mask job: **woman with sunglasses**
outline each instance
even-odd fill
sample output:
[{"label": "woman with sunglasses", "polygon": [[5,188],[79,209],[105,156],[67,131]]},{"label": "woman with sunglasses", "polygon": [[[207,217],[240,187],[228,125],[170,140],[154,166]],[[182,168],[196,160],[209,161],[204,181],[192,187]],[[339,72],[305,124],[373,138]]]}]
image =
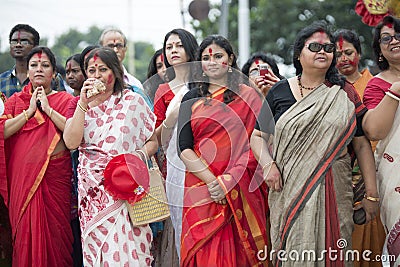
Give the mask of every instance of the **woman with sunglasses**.
[{"label": "woman with sunglasses", "polygon": [[[352,144],[364,175],[368,198],[377,197],[373,156],[369,141],[364,135],[361,125],[363,114],[367,111],[353,87],[341,77],[335,67],[336,61],[334,55],[336,45],[325,21],[317,21],[300,31],[295,41],[293,59],[297,76],[276,83],[268,93],[267,100],[276,121],[273,156],[267,151],[267,134],[256,129],[252,137],[252,148],[261,166],[270,166],[263,169],[266,182],[270,189],[269,198],[271,225],[271,241],[273,250],[296,251],[301,255],[308,251],[315,253],[315,257],[305,258],[302,266],[315,266],[318,257],[320,264],[340,266],[345,264],[352,265],[352,262],[339,262],[322,252],[341,248],[351,250],[351,236],[353,228],[353,210],[352,205],[353,197],[350,158],[347,147]],[[362,201],[367,214],[367,221],[374,217],[378,207],[377,202],[369,201]],[[286,261],[279,255],[274,260],[277,265],[292,266],[299,263],[290,258]],[[336,242],[342,238],[347,245]]]},{"label": "woman with sunglasses", "polygon": [[380,140],[376,146],[375,155],[380,202],[380,211],[382,222],[387,233],[387,239],[383,250],[390,255],[395,255],[396,259],[394,266],[398,266],[400,262],[400,177],[399,153],[400,149],[400,110],[398,109],[400,97],[400,19],[390,16],[386,16],[381,23],[376,26],[373,39],[373,49],[377,64],[381,72],[371,79],[367,85],[364,95],[364,102],[369,110],[363,121],[363,126],[368,137],[372,140]]}]

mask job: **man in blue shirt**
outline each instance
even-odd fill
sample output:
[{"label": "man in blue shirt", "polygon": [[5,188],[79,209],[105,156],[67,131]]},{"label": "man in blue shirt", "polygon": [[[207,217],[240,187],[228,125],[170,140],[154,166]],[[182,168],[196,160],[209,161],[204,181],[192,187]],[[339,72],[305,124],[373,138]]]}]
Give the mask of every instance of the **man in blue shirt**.
[{"label": "man in blue shirt", "polygon": [[[29,53],[34,47],[39,45],[40,37],[38,32],[32,27],[26,24],[18,24],[12,28],[9,35],[10,51],[11,56],[15,59],[15,66],[11,69],[0,74],[0,91],[8,98],[13,94],[21,91],[24,86],[29,83],[29,77],[27,76],[28,68],[26,60]],[[66,89],[59,74],[53,84],[54,90],[62,91]]]}]

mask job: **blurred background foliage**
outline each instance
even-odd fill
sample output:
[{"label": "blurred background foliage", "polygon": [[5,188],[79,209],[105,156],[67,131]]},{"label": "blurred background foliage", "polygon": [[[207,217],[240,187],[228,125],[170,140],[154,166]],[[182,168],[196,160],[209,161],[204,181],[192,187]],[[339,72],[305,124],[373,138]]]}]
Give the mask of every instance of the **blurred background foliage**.
[{"label": "blurred background foliage", "polygon": [[[292,64],[292,45],[298,31],[315,20],[327,20],[331,25],[333,30],[341,28],[353,29],[359,34],[362,43],[363,57],[360,63],[362,67],[373,67],[371,46],[372,40],[372,28],[362,23],[360,18],[354,11],[356,0],[342,0],[338,1],[326,0],[249,0],[250,18],[250,52],[262,51],[274,56],[279,63],[287,65]],[[86,32],[81,32],[73,28],[66,32],[56,37],[54,45],[50,47],[56,56],[58,64],[64,66],[66,60],[69,56],[82,51],[87,45],[96,44],[103,29],[93,26]],[[199,42],[207,35],[219,33],[220,4],[212,4],[207,19],[200,21],[192,19],[190,25]],[[157,48],[144,40],[134,43],[135,59],[135,76],[144,83],[146,79],[147,68],[151,57]],[[238,0],[229,0],[228,26],[229,32],[227,37],[232,43],[234,47],[238,48]],[[0,73],[10,68],[15,64],[8,51],[0,53]],[[129,49],[128,49],[124,64],[128,68]],[[47,39],[41,39],[41,45],[47,45]],[[165,33],[160,33],[159,39],[163,40]]]}]

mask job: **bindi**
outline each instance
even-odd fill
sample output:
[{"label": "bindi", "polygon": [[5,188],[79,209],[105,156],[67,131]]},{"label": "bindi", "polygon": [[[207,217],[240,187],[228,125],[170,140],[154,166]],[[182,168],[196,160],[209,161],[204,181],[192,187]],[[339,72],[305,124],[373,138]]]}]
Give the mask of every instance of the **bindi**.
[{"label": "bindi", "polygon": [[213,52],[212,48],[209,48],[208,51],[211,57],[213,54]]}]

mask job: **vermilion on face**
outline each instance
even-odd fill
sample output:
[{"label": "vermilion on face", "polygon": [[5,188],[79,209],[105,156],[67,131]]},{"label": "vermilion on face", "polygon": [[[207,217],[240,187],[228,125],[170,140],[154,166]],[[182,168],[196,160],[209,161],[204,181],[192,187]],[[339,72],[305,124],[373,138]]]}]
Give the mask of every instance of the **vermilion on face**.
[{"label": "vermilion on face", "polygon": [[115,82],[115,76],[112,70],[98,57],[94,57],[89,60],[87,70],[87,74],[88,78],[94,78],[98,79],[102,82],[103,82],[106,87],[106,91],[113,91],[114,86]]},{"label": "vermilion on face", "polygon": [[28,70],[29,78],[35,88],[39,86],[43,86],[46,90],[46,88],[50,88],[52,79],[54,75],[54,69],[46,53],[42,53],[40,50],[40,53],[37,53],[32,56],[28,63]]},{"label": "vermilion on face", "polygon": [[310,51],[307,47],[308,44],[313,43],[327,44],[331,43],[331,42],[328,36],[325,32],[316,32],[308,38],[305,42],[305,46],[303,48],[299,58],[303,69],[311,68],[320,69],[328,69],[333,61],[334,53],[326,53],[323,48],[320,52],[314,52]]},{"label": "vermilion on face", "polygon": [[358,64],[360,59],[360,55],[357,52],[353,44],[350,43],[345,40],[342,39],[342,40],[336,43],[337,48],[336,53],[342,55],[336,58],[337,61],[336,66],[336,67],[340,73],[346,76],[350,75],[357,71],[358,71]]}]

